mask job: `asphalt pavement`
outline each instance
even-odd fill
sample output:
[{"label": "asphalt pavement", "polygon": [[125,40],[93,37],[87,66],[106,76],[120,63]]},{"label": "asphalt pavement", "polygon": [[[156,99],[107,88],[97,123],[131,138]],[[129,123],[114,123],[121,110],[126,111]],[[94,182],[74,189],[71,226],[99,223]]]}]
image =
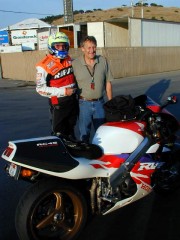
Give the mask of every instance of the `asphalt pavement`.
[{"label": "asphalt pavement", "polygon": [[[142,199],[112,213],[104,216],[95,217],[92,221],[88,223],[78,240],[115,240],[120,239],[133,240],[157,240],[161,239],[166,240],[180,240],[180,189],[172,195],[165,197],[153,193]],[[21,80],[0,79],[0,109],[0,131],[1,135],[0,140],[0,153],[4,150],[9,140],[24,139],[43,136],[47,136],[50,131],[49,113],[47,108],[47,99],[37,94],[34,88],[35,82],[28,82]],[[140,76],[116,79],[113,84],[114,95],[121,94],[132,94],[132,96],[137,96],[141,94],[146,94],[158,102],[170,95],[176,95],[180,99],[180,70],[175,72],[155,74],[146,76]],[[28,183],[21,181],[15,181],[6,174],[4,170],[5,163],[1,159],[0,164],[0,191],[1,195],[0,202],[0,240],[18,240],[15,228],[14,218],[17,205],[23,193],[26,191]],[[169,110],[180,120],[180,101],[177,104],[169,106]]]},{"label": "asphalt pavement", "polygon": [[6,89],[7,88],[11,88],[24,87],[31,86],[35,86],[35,82],[31,81],[20,80],[4,79],[0,78],[0,88]]}]

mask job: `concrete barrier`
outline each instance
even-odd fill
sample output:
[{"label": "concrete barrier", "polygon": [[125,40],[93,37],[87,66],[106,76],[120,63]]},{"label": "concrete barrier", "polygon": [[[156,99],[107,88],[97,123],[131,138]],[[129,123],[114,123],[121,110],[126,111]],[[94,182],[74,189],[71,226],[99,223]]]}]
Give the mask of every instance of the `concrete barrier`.
[{"label": "concrete barrier", "polygon": [[[132,47],[134,48],[127,47],[123,47],[119,48],[113,47],[115,48],[98,48],[97,53],[105,56],[110,64],[111,70],[114,78],[128,77],[154,73],[158,73],[168,71],[180,70],[180,63],[179,59],[180,53],[180,47]],[[5,78],[18,80],[33,81],[35,80],[35,67],[36,63],[44,57],[47,53],[47,51],[26,51],[28,52],[14,53],[0,53],[0,59],[2,70],[2,78]],[[73,59],[81,55],[81,49],[70,49],[70,54]]]}]

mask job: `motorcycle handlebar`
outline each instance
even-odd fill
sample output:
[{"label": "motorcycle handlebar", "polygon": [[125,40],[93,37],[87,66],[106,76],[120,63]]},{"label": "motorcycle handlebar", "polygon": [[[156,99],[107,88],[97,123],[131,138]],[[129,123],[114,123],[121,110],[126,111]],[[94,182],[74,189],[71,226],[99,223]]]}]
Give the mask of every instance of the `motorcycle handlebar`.
[{"label": "motorcycle handlebar", "polygon": [[154,113],[149,109],[147,108],[143,110],[142,113],[141,112],[138,118],[139,121],[141,121],[145,120]]}]

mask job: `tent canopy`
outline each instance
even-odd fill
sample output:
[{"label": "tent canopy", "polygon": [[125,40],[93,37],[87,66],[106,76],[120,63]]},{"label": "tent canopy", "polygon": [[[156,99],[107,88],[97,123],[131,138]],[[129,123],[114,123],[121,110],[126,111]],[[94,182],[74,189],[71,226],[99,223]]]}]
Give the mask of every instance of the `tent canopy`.
[{"label": "tent canopy", "polygon": [[48,24],[45,22],[36,18],[29,18],[15,24],[14,24],[0,30],[12,30],[31,29],[36,28],[34,29],[43,28],[50,28],[51,26],[52,25]]}]

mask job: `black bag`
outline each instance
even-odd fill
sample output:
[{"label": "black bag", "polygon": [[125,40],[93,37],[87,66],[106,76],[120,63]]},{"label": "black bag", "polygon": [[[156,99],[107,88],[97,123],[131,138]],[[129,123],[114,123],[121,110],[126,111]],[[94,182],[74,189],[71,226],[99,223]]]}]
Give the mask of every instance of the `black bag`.
[{"label": "black bag", "polygon": [[135,103],[135,102],[131,95],[119,95],[106,102],[104,105],[105,115],[106,121],[111,122],[130,120],[135,119],[138,113]]}]

